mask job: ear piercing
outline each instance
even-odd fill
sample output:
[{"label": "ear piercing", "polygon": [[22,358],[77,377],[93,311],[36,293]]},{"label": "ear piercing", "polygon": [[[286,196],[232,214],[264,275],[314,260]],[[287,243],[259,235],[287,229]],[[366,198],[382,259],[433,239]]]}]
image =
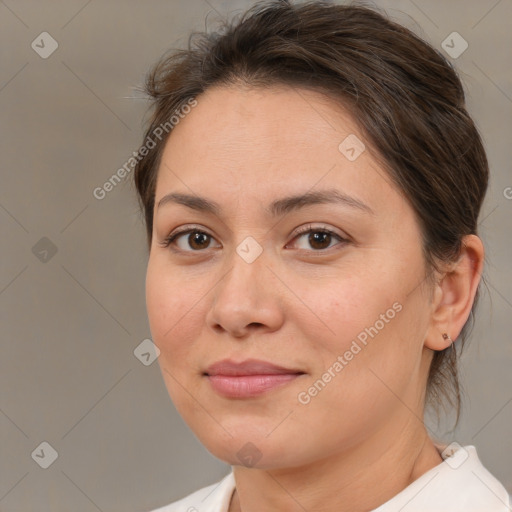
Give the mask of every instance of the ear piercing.
[{"label": "ear piercing", "polygon": [[449,335],[450,334],[444,333],[443,332],[442,336],[444,340],[449,340],[452,345],[453,341]]}]

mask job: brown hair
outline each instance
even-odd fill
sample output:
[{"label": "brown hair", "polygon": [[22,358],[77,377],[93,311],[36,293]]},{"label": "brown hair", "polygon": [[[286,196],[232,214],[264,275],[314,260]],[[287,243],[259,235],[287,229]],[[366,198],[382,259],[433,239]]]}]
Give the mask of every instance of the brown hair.
[{"label": "brown hair", "polygon": [[[463,87],[454,69],[441,54],[410,31],[373,9],[356,5],[337,5],[324,1],[311,1],[296,5],[276,0],[256,3],[238,20],[224,22],[221,30],[213,33],[191,33],[187,49],[173,51],[158,62],[146,78],[146,91],[152,99],[153,111],[145,136],[149,138],[187,103],[213,85],[229,85],[239,83],[263,87],[281,84],[308,88],[325,93],[350,111],[365,137],[365,143],[386,169],[390,178],[412,205],[421,226],[428,281],[432,277],[438,262],[451,262],[459,256],[463,235],[476,234],[478,217],[488,183],[488,166],[485,151],[476,126],[466,111]],[[453,347],[434,353],[428,380],[428,402],[435,405],[443,398],[456,407],[458,420],[461,396],[457,373],[457,348]],[[148,243],[151,248],[156,180],[159,162],[167,137],[163,137],[143,158],[139,156],[134,173],[134,179],[145,219]],[[461,350],[469,331],[478,296],[478,292],[470,316],[457,341]]]}]

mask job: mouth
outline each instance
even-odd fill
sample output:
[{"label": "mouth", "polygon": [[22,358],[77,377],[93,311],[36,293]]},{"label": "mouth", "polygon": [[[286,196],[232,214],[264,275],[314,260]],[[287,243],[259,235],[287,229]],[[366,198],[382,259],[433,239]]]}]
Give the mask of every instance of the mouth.
[{"label": "mouth", "polygon": [[202,374],[208,380],[214,391],[222,396],[230,398],[246,398],[255,397],[284,386],[299,377],[306,374],[302,370],[275,365],[265,361],[252,359],[237,363],[231,360],[223,360],[213,364]]}]

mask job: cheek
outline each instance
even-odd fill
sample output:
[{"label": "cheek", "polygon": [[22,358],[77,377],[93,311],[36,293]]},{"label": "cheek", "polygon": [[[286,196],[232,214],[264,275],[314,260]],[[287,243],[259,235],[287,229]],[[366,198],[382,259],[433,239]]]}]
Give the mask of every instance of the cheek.
[{"label": "cheek", "polygon": [[313,287],[310,282],[304,282],[299,296],[307,297],[307,304],[312,313],[295,316],[314,356],[316,362],[312,378],[313,383],[330,369],[336,375],[330,388],[330,393],[323,393],[324,399],[329,400],[329,394],[337,403],[340,399],[347,401],[346,390],[350,389],[355,402],[365,397],[391,393],[380,381],[379,376],[393,389],[402,389],[417,368],[422,352],[421,333],[425,323],[423,317],[417,313],[425,307],[420,293],[406,296],[399,280],[381,275],[342,279],[338,277],[335,282],[324,285],[320,283]]},{"label": "cheek", "polygon": [[188,345],[184,341],[193,336],[193,330],[197,323],[193,321],[199,309],[199,298],[192,288],[181,280],[172,277],[172,272],[163,268],[156,262],[149,261],[146,279],[146,305],[151,332],[154,342],[163,353],[176,350]]},{"label": "cheek", "polygon": [[386,311],[391,310],[390,316],[396,312],[391,308],[396,300],[390,287],[373,279],[348,277],[344,279],[338,276],[323,285],[319,283],[313,286],[311,281],[305,280],[302,292],[298,295],[308,298],[304,301],[309,307],[311,314],[298,316],[297,321],[302,322],[302,331],[310,333],[307,338],[314,341],[319,333],[318,329],[322,330],[322,338],[328,343],[323,347],[334,353],[338,354],[347,349],[359,334],[363,340],[367,329],[371,329],[378,321],[379,332],[388,327],[380,318],[382,314],[386,315]]},{"label": "cheek", "polygon": [[150,328],[153,341],[160,351],[158,362],[169,395],[175,406],[182,416],[187,417],[195,413],[195,404],[184,390],[184,386],[188,389],[193,389],[190,379],[198,363],[193,358],[193,352],[191,348],[199,336],[201,320],[197,315],[205,315],[201,310],[201,293],[196,293],[186,281],[178,279],[174,273],[164,265],[150,259],[146,277],[146,304]]}]

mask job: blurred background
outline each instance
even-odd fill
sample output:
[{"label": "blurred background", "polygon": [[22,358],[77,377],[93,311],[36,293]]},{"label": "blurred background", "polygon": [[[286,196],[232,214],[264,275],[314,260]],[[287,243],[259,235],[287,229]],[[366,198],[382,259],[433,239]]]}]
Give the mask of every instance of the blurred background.
[{"label": "blurred background", "polygon": [[[157,362],[144,355],[151,337],[146,316],[144,286],[147,257],[145,234],[130,174],[101,196],[96,193],[139,147],[148,103],[137,90],[150,66],[168,49],[186,46],[190,31],[214,30],[216,20],[242,12],[255,2],[238,0],[151,0],[145,3],[133,0],[0,0],[0,59],[1,159],[0,222],[3,255],[0,273],[1,357],[0,362],[0,511],[142,512],[164,505],[223,477],[231,468],[207,453],[177,414],[166,392]],[[512,145],[511,2],[507,0],[388,0],[371,2],[434,45],[454,63],[466,88],[468,105],[486,144],[493,178],[479,224],[488,259],[478,319],[462,362],[462,377],[467,394],[460,423],[453,432],[445,421],[431,427],[447,442],[475,445],[484,464],[512,493],[512,343],[510,338],[512,311]]]}]

